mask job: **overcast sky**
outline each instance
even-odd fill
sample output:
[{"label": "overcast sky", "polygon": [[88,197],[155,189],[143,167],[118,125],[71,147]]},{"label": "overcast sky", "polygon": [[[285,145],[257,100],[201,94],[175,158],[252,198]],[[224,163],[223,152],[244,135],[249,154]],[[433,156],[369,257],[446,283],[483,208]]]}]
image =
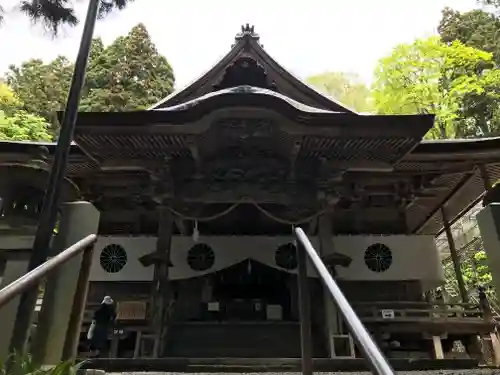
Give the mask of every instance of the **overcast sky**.
[{"label": "overcast sky", "polygon": [[[305,1],[263,0],[184,0],[180,1],[164,0],[137,0],[124,11],[113,14],[98,23],[95,35],[101,36],[107,44],[120,35],[125,34],[140,21],[145,24],[160,52],[167,57],[174,69],[178,87],[188,84],[209,68],[228,51],[242,23],[253,24],[267,52],[286,68],[301,78],[326,71],[347,71],[359,73],[364,80],[369,81],[377,60],[390,52],[395,45],[435,34],[442,10],[446,6],[461,10],[468,10],[476,6],[476,0],[309,0]],[[9,11],[4,24],[0,29],[0,72],[4,72],[10,64],[17,64],[30,58],[54,59],[59,53],[75,59],[82,27],[66,28],[55,40],[13,9],[20,0],[0,0],[1,5]],[[83,18],[87,1],[79,1],[78,9]]]}]

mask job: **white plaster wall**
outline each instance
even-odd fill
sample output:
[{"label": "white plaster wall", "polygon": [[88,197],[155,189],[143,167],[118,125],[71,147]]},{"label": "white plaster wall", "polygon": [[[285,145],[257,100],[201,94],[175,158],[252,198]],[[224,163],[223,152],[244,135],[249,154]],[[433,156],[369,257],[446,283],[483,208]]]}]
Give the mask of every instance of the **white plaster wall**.
[{"label": "white plaster wall", "polygon": [[[275,265],[274,257],[276,248],[280,245],[293,241],[293,237],[266,237],[262,236],[242,237],[237,236],[217,237],[200,237],[197,243],[206,243],[215,251],[215,262],[213,267],[205,271],[192,271],[187,262],[188,251],[195,243],[191,237],[175,236],[172,241],[171,259],[174,266],[170,270],[170,278],[174,280],[195,277],[213,272],[233,265],[250,258],[273,267],[280,268]],[[91,274],[91,281],[148,281],[153,279],[153,266],[143,267],[137,258],[156,250],[156,237],[100,237],[95,247],[94,258]],[[99,259],[101,250],[109,244],[118,244],[124,247],[128,255],[128,262],[120,272],[109,274],[101,268]],[[310,268],[310,276],[315,275]]]},{"label": "white plaster wall", "polygon": [[0,238],[0,251],[3,250],[29,249],[33,247],[34,236],[29,235],[23,236],[2,235]]},{"label": "white plaster wall", "polygon": [[[429,287],[440,285],[444,281],[444,277],[439,255],[432,236],[339,236],[332,239],[336,251],[350,256],[353,260],[348,268],[338,267],[337,271],[341,278],[347,280],[395,280],[420,280],[425,285]],[[215,264],[211,269],[202,272],[192,271],[187,262],[187,254],[190,248],[195,244],[190,237],[174,237],[172,243],[172,258],[173,266],[170,271],[171,279],[178,279],[194,277],[222,269],[250,258],[277,268],[274,261],[275,250],[280,245],[292,241],[292,237],[266,237],[262,236],[242,237],[200,237],[198,242],[210,245],[215,252]],[[91,281],[148,281],[153,279],[153,267],[143,267],[137,259],[155,250],[156,242],[156,237],[100,237],[95,247],[94,260],[91,275]],[[366,248],[375,243],[383,243],[391,249],[393,257],[393,265],[385,272],[379,273],[369,270],[364,263],[364,253]],[[119,272],[112,274],[106,272],[101,268],[99,260],[101,250],[106,246],[113,243],[122,245],[128,253],[128,261],[125,267]],[[316,239],[312,238],[313,245],[318,248]],[[314,277],[314,271],[309,268],[309,274]]]},{"label": "white plaster wall", "polygon": [[[444,281],[444,274],[438,251],[435,244],[433,236],[415,236],[396,235],[392,236],[340,236],[333,239],[334,243],[334,247],[336,251],[350,256],[353,260],[348,268],[337,267],[337,272],[340,277],[349,280],[419,280],[432,282],[438,285]],[[380,243],[386,245],[391,249],[393,258],[393,264],[387,271],[380,273],[369,270],[364,261],[364,257],[366,248],[374,243]]]}]

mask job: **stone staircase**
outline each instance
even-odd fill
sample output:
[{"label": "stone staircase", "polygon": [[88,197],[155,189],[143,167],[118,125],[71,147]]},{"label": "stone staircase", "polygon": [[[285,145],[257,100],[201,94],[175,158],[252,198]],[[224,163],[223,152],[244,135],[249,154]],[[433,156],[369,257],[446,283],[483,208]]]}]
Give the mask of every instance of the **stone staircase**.
[{"label": "stone staircase", "polygon": [[[191,322],[175,324],[171,326],[164,356],[169,357],[202,358],[234,357],[263,358],[297,358],[301,356],[299,324],[294,322],[250,322],[246,323],[238,322],[233,323],[227,322],[222,323],[216,322]],[[319,345],[315,345],[315,356],[326,355]]]},{"label": "stone staircase", "polygon": [[[190,373],[194,374],[207,373],[255,373],[294,374],[301,373],[301,358],[163,358],[161,359],[97,359],[88,361],[83,365],[82,369],[97,369],[112,373],[139,373],[151,375],[156,374],[163,374]],[[496,369],[478,368],[476,361],[467,359],[461,360],[391,359],[391,364],[398,374],[407,374],[415,372],[421,375],[442,375],[446,374],[461,375],[498,375],[500,371]],[[361,358],[353,358],[321,359],[315,358],[313,362],[313,368],[316,373],[348,374],[353,373],[357,374],[361,371],[369,373],[367,362]]]}]

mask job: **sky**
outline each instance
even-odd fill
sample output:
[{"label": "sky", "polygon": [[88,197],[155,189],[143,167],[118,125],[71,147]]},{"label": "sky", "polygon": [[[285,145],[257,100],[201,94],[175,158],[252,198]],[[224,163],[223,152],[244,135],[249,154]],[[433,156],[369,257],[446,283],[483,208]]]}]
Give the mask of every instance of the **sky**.
[{"label": "sky", "polygon": [[[228,52],[241,25],[247,23],[254,25],[267,52],[284,67],[297,76],[303,78],[328,71],[343,71],[356,73],[369,84],[378,59],[390,53],[395,45],[435,34],[441,15],[441,11],[446,5],[462,12],[476,7],[476,0],[316,0],[298,1],[270,0],[184,0],[180,1],[162,0],[136,0],[126,10],[114,13],[98,22],[94,36],[101,36],[106,44],[111,43],[116,37],[126,34],[132,27],[141,22],[145,24],[160,53],[167,57],[174,70],[177,88],[185,86],[206,71]],[[0,28],[0,73],[5,72],[10,64],[18,64],[30,58],[40,58],[47,61],[59,55],[65,55],[72,60],[76,57],[82,26],[74,28],[65,27],[56,39],[15,10],[19,0],[0,0],[1,5],[7,10],[6,20]],[[83,21],[88,1],[77,1],[78,13]]]}]

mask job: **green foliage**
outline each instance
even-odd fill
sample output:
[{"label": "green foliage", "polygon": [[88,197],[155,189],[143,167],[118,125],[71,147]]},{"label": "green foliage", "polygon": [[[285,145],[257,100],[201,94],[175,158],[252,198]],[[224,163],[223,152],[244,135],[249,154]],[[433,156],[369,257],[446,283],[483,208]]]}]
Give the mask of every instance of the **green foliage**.
[{"label": "green foliage", "polygon": [[8,114],[11,114],[20,108],[22,104],[18,97],[14,92],[8,85],[4,83],[0,83],[0,110]]},{"label": "green foliage", "polygon": [[[56,35],[61,26],[66,24],[72,26],[78,25],[79,21],[75,13],[74,6],[74,1],[68,0],[18,0],[19,5],[18,8],[35,22],[43,24],[47,28],[51,30]],[[103,17],[115,9],[121,9],[125,8],[127,4],[134,0],[100,0],[99,17]],[[3,19],[3,13],[4,9],[0,5],[0,23]]]},{"label": "green foliage", "polygon": [[465,282],[471,287],[481,285],[489,285],[492,281],[492,276],[489,270],[487,262],[487,256],[485,250],[479,250],[472,255],[472,259],[468,262],[462,265],[462,271]]},{"label": "green foliage", "polygon": [[[106,48],[100,38],[93,40],[86,81],[83,91],[80,109],[86,111],[123,111],[147,108],[172,92],[174,81],[173,71],[166,58],[160,55],[153,44],[145,27],[141,23],[131,30],[129,34],[118,38]],[[64,57],[60,56],[50,63],[44,63],[40,60],[32,59],[18,66],[11,66],[6,76],[7,81],[23,104],[23,110],[43,117],[54,126],[57,124],[56,113],[64,108],[74,66]]]},{"label": "green foliage", "polygon": [[33,359],[31,355],[21,356],[22,355],[12,354],[5,363],[10,363],[10,367],[5,364],[0,364],[0,375],[75,375],[84,363],[84,362],[75,365],[71,362],[63,362],[55,366],[51,366],[43,367],[37,364]]},{"label": "green foliage", "polygon": [[91,62],[87,79],[85,96],[81,104],[81,110],[88,111],[121,111],[145,109],[171,93],[173,89],[174,77],[171,67],[165,57],[161,56],[152,42],[144,24],[139,24],[132,29],[128,35],[117,39]]},{"label": "green foliage", "polygon": [[390,55],[380,60],[376,69],[373,90],[374,103],[378,113],[397,114],[436,113],[436,125],[425,137],[433,139],[489,135],[499,127],[494,121],[493,113],[498,110],[497,95],[493,94],[500,85],[500,76],[494,66],[491,53],[469,47],[457,40],[449,44],[443,43],[437,36],[428,39],[418,40],[411,44],[403,44],[396,47]]},{"label": "green foliage", "polygon": [[63,109],[66,99],[73,69],[73,64],[66,58],[61,56],[46,65],[41,59],[33,59],[23,63],[19,67],[11,65],[5,79],[23,104],[23,109],[28,112],[36,114],[43,117],[51,123],[55,123],[55,116],[56,112]]},{"label": "green foliage", "polygon": [[451,43],[458,40],[466,45],[492,53],[495,61],[500,63],[500,18],[493,14],[478,9],[462,13],[447,7],[442,11],[442,18],[437,29],[444,43]]},{"label": "green foliage", "polygon": [[0,110],[0,140],[29,141],[50,141],[52,137],[49,131],[49,124],[41,117],[30,114],[24,111],[18,111],[11,116],[5,115],[7,114]]},{"label": "green foliage", "polygon": [[327,72],[307,78],[306,82],[317,89],[319,91],[329,96],[343,104],[349,108],[353,109],[358,112],[371,112],[373,108],[370,95],[370,90],[361,80],[358,75],[352,73],[336,72]]}]

